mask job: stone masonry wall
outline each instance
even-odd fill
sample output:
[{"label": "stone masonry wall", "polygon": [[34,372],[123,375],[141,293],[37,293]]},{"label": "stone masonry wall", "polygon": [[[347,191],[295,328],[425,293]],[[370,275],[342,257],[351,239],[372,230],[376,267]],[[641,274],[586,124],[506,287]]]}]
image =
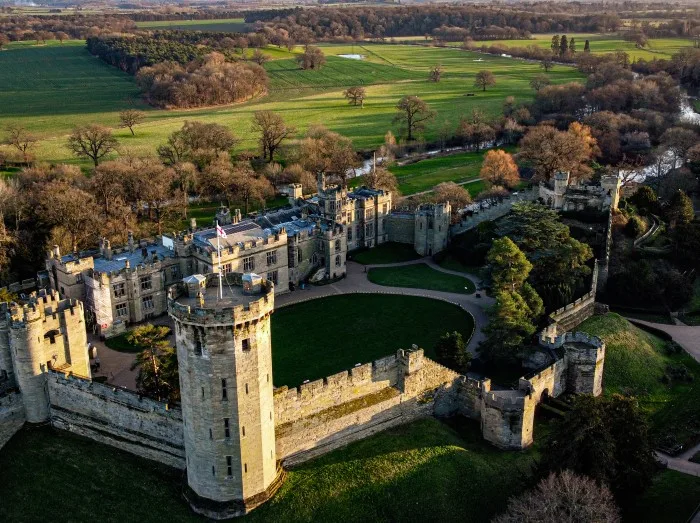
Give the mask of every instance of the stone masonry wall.
[{"label": "stone masonry wall", "polygon": [[458,378],[458,374],[424,357],[422,350],[410,351],[399,351],[395,356],[391,356],[292,389],[281,387],[275,391],[275,401],[277,456],[288,465],[301,462],[393,426],[405,423],[419,417],[433,415],[439,391],[446,387],[451,388],[451,384]]},{"label": "stone masonry wall", "polygon": [[21,393],[17,392],[13,392],[1,397],[0,398],[0,449],[4,446],[15,433],[21,428],[25,421],[25,415],[24,406]]},{"label": "stone masonry wall", "polygon": [[141,396],[137,393],[84,379],[66,376],[59,372],[49,371],[48,384],[50,403],[50,418],[53,426],[76,433],[146,458],[154,460],[179,469],[185,468],[185,458],[182,415],[180,409],[168,409],[166,404]]},{"label": "stone masonry wall", "polygon": [[465,232],[477,226],[478,224],[486,221],[495,220],[504,216],[510,212],[513,204],[525,201],[534,201],[539,195],[537,188],[532,188],[534,189],[522,191],[517,195],[512,195],[498,204],[482,209],[465,218],[459,223],[451,226],[450,231],[451,237]]},{"label": "stone masonry wall", "polygon": [[414,214],[410,213],[398,213],[389,215],[387,222],[389,241],[394,242],[409,244],[413,245],[415,237],[415,221]]}]

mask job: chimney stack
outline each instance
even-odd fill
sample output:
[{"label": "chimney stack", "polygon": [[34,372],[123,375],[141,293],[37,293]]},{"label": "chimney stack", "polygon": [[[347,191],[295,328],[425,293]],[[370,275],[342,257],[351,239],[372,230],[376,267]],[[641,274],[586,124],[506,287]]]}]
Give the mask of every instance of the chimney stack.
[{"label": "chimney stack", "polygon": [[128,248],[131,253],[133,253],[135,249],[133,231],[128,231]]},{"label": "chimney stack", "polygon": [[61,255],[60,254],[60,248],[58,245],[54,245],[53,247],[52,254],[53,252],[53,257],[57,259],[60,259]]},{"label": "chimney stack", "polygon": [[107,260],[111,260],[112,258],[112,252],[111,245],[109,240],[105,239],[104,242],[104,251],[103,255]]}]

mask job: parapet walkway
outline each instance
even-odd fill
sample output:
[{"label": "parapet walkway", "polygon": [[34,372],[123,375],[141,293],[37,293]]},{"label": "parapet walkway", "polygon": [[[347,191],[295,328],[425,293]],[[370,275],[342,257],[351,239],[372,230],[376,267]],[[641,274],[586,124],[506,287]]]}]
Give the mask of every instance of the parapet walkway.
[{"label": "parapet walkway", "polygon": [[482,298],[477,298],[475,294],[462,294],[414,288],[392,287],[379,285],[369,281],[366,274],[371,268],[404,266],[423,263],[438,271],[464,277],[469,276],[461,272],[444,269],[427,257],[415,260],[393,264],[369,265],[365,266],[355,262],[347,261],[347,277],[332,284],[317,286],[310,286],[276,297],[276,308],[282,307],[309,300],[334,295],[359,293],[395,294],[426,297],[454,303],[473,315],[475,326],[474,333],[468,345],[468,349],[473,353],[480,342],[485,338],[482,329],[488,321],[485,308],[492,304],[493,300],[482,294]]}]

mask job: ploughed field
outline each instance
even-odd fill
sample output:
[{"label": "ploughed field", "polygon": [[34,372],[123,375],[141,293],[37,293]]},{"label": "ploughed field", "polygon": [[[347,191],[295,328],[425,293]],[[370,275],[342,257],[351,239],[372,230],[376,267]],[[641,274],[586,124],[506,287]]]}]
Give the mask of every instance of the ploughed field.
[{"label": "ploughed field", "polygon": [[474,328],[474,321],[471,315],[456,305],[433,299],[410,296],[366,294],[353,294],[321,298],[276,309],[271,323],[272,337],[273,380],[276,387],[284,385],[294,387],[306,380],[316,380],[352,368],[358,363],[367,363],[396,353],[397,349],[410,349],[414,343],[424,349],[426,356],[435,358],[434,346],[439,337],[448,332],[459,331],[468,341]]},{"label": "ploughed field", "polygon": [[[329,63],[319,71],[302,71],[296,66],[295,57],[303,49],[263,49],[273,59],[265,65],[270,79],[269,94],[255,100],[232,106],[170,111],[149,109],[138,98],[138,90],[133,78],[91,56],[80,41],[58,42],[50,41],[44,46],[26,42],[11,43],[0,57],[0,130],[11,124],[24,126],[41,138],[35,154],[42,161],[79,163],[65,146],[67,136],[75,125],[97,123],[113,127],[122,146],[138,154],[150,154],[188,119],[227,125],[242,139],[240,149],[256,149],[256,136],[250,132],[251,116],[257,110],[277,111],[302,134],[311,124],[320,123],[351,138],[357,149],[373,149],[381,144],[388,129],[398,135],[400,130],[393,120],[396,102],[404,95],[420,95],[438,114],[426,128],[425,139],[434,140],[441,125],[456,128],[459,119],[477,108],[494,117],[500,114],[504,99],[509,95],[523,101],[533,97],[528,81],[541,71],[537,64],[457,50],[382,44],[344,45],[322,45]],[[146,110],[147,116],[132,138],[128,129],[119,129],[118,111],[134,106]],[[342,94],[345,88],[361,84],[368,90],[364,109],[348,105]],[[479,70],[490,70],[495,74],[497,85],[482,93],[472,85]],[[583,78],[574,68],[559,66],[549,73],[554,82],[565,82]],[[446,71],[438,84],[428,80],[429,68],[440,63]],[[343,59],[340,54],[362,54],[363,60]]]}]

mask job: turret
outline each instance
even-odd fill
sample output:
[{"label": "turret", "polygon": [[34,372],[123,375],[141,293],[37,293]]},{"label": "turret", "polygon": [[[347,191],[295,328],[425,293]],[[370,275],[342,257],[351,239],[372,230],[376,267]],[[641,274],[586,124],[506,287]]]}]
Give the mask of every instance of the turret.
[{"label": "turret", "polygon": [[206,288],[197,288],[198,296],[189,295],[170,301],[169,313],[174,321],[180,380],[187,466],[186,497],[196,512],[218,520],[243,515],[268,499],[281,484],[282,470],[276,459],[270,327],[270,317],[274,303],[274,285],[254,275],[243,279],[246,286],[223,284],[224,296],[218,297],[218,275],[208,275]]}]

